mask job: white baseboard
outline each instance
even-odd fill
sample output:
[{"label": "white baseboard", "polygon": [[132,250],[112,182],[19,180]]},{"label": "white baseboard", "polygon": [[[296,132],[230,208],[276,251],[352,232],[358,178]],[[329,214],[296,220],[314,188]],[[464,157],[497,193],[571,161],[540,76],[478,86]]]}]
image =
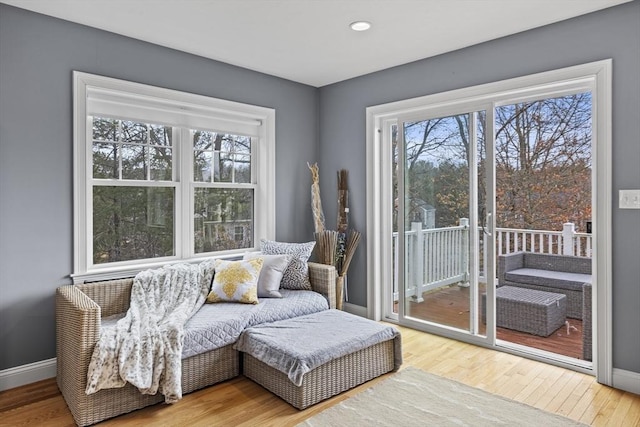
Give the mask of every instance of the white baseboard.
[{"label": "white baseboard", "polygon": [[345,302],[343,305],[343,310],[349,313],[360,316],[361,317],[367,318],[367,308],[365,307]]},{"label": "white baseboard", "polygon": [[0,391],[6,390],[35,382],[54,377],[56,376],[56,358],[53,358],[7,369],[0,371]]},{"label": "white baseboard", "polygon": [[612,372],[612,384],[614,388],[626,391],[640,395],[640,373],[633,372],[614,368]]}]

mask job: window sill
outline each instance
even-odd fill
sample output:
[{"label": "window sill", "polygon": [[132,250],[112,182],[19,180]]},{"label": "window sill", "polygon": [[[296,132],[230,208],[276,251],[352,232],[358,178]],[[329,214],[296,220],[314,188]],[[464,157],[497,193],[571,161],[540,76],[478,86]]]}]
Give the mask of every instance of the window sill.
[{"label": "window sill", "polygon": [[[195,258],[179,260],[161,261],[149,263],[114,267],[98,268],[82,273],[75,273],[70,275],[73,284],[78,284],[101,281],[121,279],[134,277],[140,272],[149,269],[159,268],[165,265],[181,263],[186,263],[195,264],[210,258],[231,260],[236,259],[241,259],[243,254],[241,253],[228,254],[213,256],[207,256]],[[252,249],[248,249],[250,252]]]}]

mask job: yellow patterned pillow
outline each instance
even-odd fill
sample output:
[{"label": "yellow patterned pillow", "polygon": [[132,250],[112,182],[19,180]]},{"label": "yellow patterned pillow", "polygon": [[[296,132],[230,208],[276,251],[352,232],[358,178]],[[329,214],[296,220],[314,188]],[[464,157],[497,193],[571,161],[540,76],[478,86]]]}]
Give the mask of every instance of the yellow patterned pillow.
[{"label": "yellow patterned pillow", "polygon": [[216,260],[214,264],[215,274],[210,293],[207,298],[207,302],[213,303],[220,302],[237,302],[251,304],[258,304],[257,283],[263,263],[263,259],[259,258],[255,258],[250,260],[234,261]]}]

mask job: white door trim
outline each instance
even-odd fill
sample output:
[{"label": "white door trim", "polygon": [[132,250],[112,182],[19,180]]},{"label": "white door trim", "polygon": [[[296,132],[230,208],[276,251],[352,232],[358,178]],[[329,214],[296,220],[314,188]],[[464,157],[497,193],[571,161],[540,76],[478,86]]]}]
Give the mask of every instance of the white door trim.
[{"label": "white door trim", "polygon": [[383,315],[382,285],[391,278],[383,260],[392,259],[389,251],[387,218],[384,213],[390,211],[391,197],[391,186],[384,171],[392,160],[388,148],[383,146],[382,129],[386,122],[401,115],[416,113],[426,116],[430,114],[444,114],[448,111],[457,111],[461,103],[472,110],[487,102],[507,102],[510,97],[520,96],[529,92],[539,95],[542,88],[552,94],[576,88],[587,88],[593,91],[593,157],[595,177],[592,184],[594,233],[595,240],[593,273],[595,289],[593,293],[594,337],[593,366],[599,383],[612,385],[612,337],[611,218],[612,201],[611,158],[611,117],[612,59],[608,59],[586,64],[426,96],[366,108],[367,248],[367,314],[370,319],[380,320]]}]

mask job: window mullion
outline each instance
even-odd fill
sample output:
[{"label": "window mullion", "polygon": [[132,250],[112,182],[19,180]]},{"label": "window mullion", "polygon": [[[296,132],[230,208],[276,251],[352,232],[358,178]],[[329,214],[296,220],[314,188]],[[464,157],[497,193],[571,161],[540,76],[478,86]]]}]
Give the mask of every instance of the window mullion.
[{"label": "window mullion", "polygon": [[117,151],[118,163],[118,179],[123,180],[122,169],[123,171],[122,158],[123,145],[122,140],[122,121],[118,120],[116,140],[117,140],[116,146]]},{"label": "window mullion", "polygon": [[186,258],[193,256],[193,220],[194,216],[193,209],[193,191],[192,187],[193,165],[193,161],[192,133],[189,129],[183,128],[175,128],[175,147],[177,152],[178,162],[178,169],[176,178],[179,182],[178,188],[179,194],[176,198],[179,201],[176,208],[176,215],[179,219],[176,224],[176,228],[178,231],[176,239],[176,250],[179,251],[179,257]]},{"label": "window mullion", "polygon": [[143,152],[146,164],[145,176],[147,180],[151,180],[151,125],[147,123],[146,136],[146,143],[143,148]]},{"label": "window mullion", "polygon": [[89,183],[93,180],[93,125],[92,127],[93,120],[92,116],[86,115],[84,123],[85,125],[85,140],[77,143],[82,147],[81,151],[84,155],[82,169],[84,193],[84,199],[78,200],[78,203],[82,203],[85,215],[81,217],[78,214],[78,219],[83,223],[82,242],[79,247],[85,252],[81,263],[81,271],[85,271],[93,265],[93,185]]}]

